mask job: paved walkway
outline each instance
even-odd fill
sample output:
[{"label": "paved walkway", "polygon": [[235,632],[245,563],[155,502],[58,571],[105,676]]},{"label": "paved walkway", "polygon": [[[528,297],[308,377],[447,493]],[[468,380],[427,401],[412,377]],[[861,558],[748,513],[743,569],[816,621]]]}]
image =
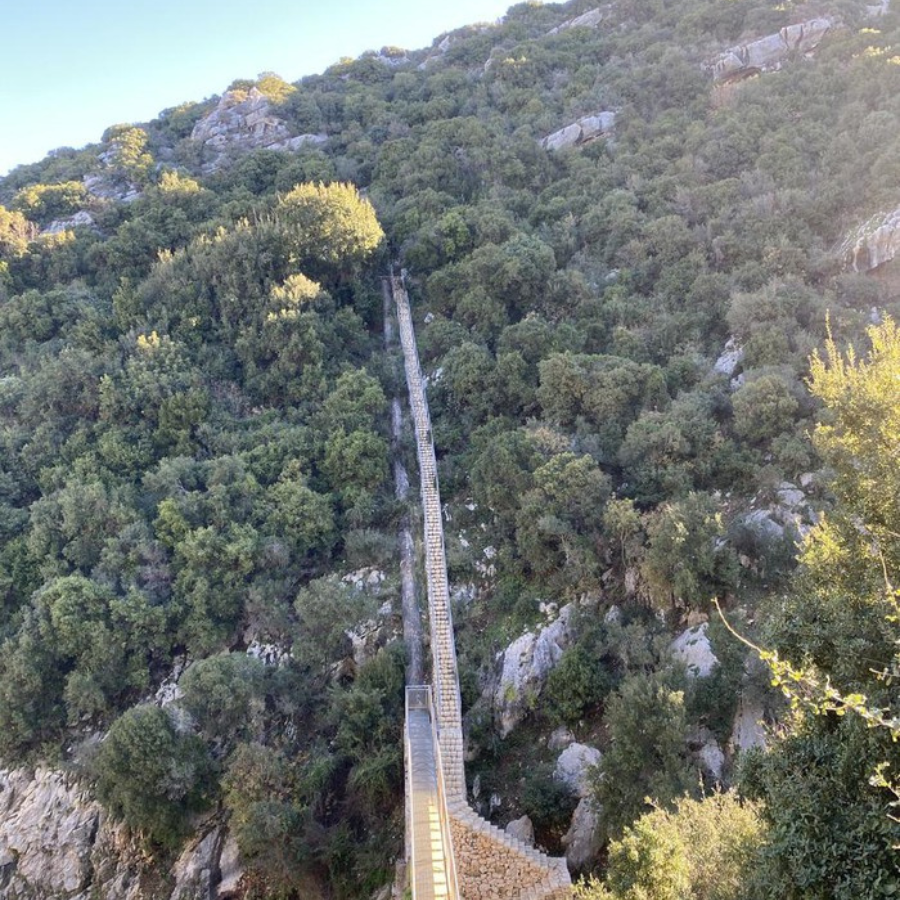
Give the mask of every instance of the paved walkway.
[{"label": "paved walkway", "polygon": [[407,726],[410,753],[409,776],[411,831],[413,858],[412,872],[414,881],[414,900],[451,899],[448,883],[447,862],[441,825],[440,800],[437,789],[437,778],[431,719],[427,709],[408,709]]}]

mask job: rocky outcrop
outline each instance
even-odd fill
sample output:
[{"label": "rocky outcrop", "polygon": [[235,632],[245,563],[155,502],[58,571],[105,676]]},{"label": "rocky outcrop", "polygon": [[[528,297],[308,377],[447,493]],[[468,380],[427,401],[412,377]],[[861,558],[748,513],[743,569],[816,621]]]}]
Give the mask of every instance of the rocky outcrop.
[{"label": "rocky outcrop", "polygon": [[132,202],[140,197],[141,193],[136,185],[124,181],[108,172],[105,171],[84,176],[83,183],[88,193],[99,199],[127,203]]},{"label": "rocky outcrop", "polygon": [[175,885],[169,900],[205,900],[216,896],[215,886],[219,881],[219,864],[223,843],[223,833],[221,828],[215,828],[207,834],[189,844],[178,859],[173,868],[172,875],[175,881]]},{"label": "rocky outcrop", "polygon": [[698,758],[704,770],[717,782],[721,782],[723,774],[725,762],[725,755],[718,742],[710,735],[698,752]]},{"label": "rocky outcrop", "polygon": [[527,846],[534,846],[535,838],[533,823],[527,815],[524,815],[518,819],[510,821],[505,827],[505,831],[512,837],[518,840]]},{"label": "rocky outcrop", "polygon": [[[80,785],[58,770],[39,768],[35,770],[0,770],[0,897],[6,900],[152,900],[221,900],[234,895],[242,874],[234,843],[226,841],[223,828],[214,828],[188,845],[171,871],[158,871],[126,829],[111,820],[96,800]],[[222,848],[229,849],[227,860]]]},{"label": "rocky outcrop", "polygon": [[88,211],[82,210],[70,216],[52,221],[41,231],[41,235],[48,235],[59,234],[77,227],[87,227],[91,228],[95,227],[95,222],[93,217]]},{"label": "rocky outcrop", "polygon": [[610,7],[606,6],[593,9],[567,21],[547,32],[547,36],[552,36],[571,29],[580,27],[589,28],[597,28],[610,11]]},{"label": "rocky outcrop", "polygon": [[719,661],[712,650],[707,634],[708,624],[704,623],[695,627],[687,629],[678,636],[670,646],[673,657],[684,664],[688,677],[692,678],[709,676]]},{"label": "rocky outcrop", "polygon": [[585,798],[580,801],[573,814],[569,829],[560,841],[565,849],[565,859],[570,870],[574,872],[584,871],[595,861],[602,845],[602,838],[600,826],[600,811],[591,799]]},{"label": "rocky outcrop", "polygon": [[494,717],[497,729],[501,737],[506,737],[534,706],[543,689],[549,675],[572,640],[571,622],[574,606],[570,604],[561,609],[555,621],[537,631],[529,631],[516,640],[498,657],[501,672],[499,682],[493,692]]},{"label": "rocky outcrop", "polygon": [[273,114],[269,99],[254,86],[249,91],[239,90],[226,92],[214,110],[196,123],[190,137],[202,145],[206,171],[218,169],[227,158],[229,152],[250,150],[262,148],[276,150],[295,151],[306,145],[320,145],[328,139],[324,134],[292,135],[285,121]]},{"label": "rocky outcrop", "polygon": [[857,228],[847,237],[841,246],[840,253],[846,266],[856,273],[869,272],[893,260],[900,252],[900,207],[888,213],[879,213]]},{"label": "rocky outcrop", "polygon": [[564,749],[575,742],[575,738],[572,732],[565,726],[558,726],[550,735],[547,742],[548,748],[552,751],[559,751]]},{"label": "rocky outcrop", "polygon": [[91,854],[102,813],[100,806],[75,785],[70,785],[62,773],[46,769],[37,769],[34,773],[18,770],[0,772],[0,895],[11,900],[39,895],[63,898],[85,896],[93,880],[93,866]]},{"label": "rocky outcrop", "polygon": [[738,371],[742,363],[744,355],[744,351],[742,347],[738,345],[735,338],[731,336],[725,345],[723,351],[714,363],[713,370],[716,374],[720,374],[730,378],[734,378]]},{"label": "rocky outcrop", "polygon": [[817,48],[826,35],[840,24],[836,17],[822,16],[784,27],[778,32],[747,43],[734,46],[724,51],[706,64],[705,68],[710,71],[716,81],[737,80],[757,73],[777,70],[793,55],[810,53]]},{"label": "rocky outcrop", "polygon": [[736,534],[743,532],[742,541],[746,545],[749,537],[762,551],[767,545],[786,540],[796,543],[806,536],[818,519],[816,511],[810,506],[806,493],[791,482],[782,482],[776,487],[774,501],[764,507],[751,510],[736,518],[732,524],[731,531]]},{"label": "rocky outcrop", "polygon": [[590,793],[590,769],[599,765],[602,758],[600,751],[593,747],[579,743],[571,743],[559,756],[555,767],[554,776],[556,780],[563,784],[576,796],[583,799]]},{"label": "rocky outcrop", "polygon": [[608,110],[580,118],[566,127],[543,138],[539,142],[544,149],[550,151],[557,151],[580,146],[601,138],[608,137],[613,131],[615,125],[616,113]]},{"label": "rocky outcrop", "polygon": [[755,747],[764,747],[766,743],[765,718],[765,707],[761,701],[742,695],[736,713],[729,746],[732,753],[746,751]]}]

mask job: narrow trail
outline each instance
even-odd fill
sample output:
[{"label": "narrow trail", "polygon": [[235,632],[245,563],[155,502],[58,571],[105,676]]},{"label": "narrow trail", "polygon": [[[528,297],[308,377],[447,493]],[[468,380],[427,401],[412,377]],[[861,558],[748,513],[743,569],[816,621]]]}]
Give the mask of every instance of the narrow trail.
[{"label": "narrow trail", "polygon": [[[400,397],[393,397],[391,404],[391,442],[395,495],[396,499],[407,506],[398,526],[397,537],[400,556],[401,602],[404,640],[408,649],[406,676],[406,685],[418,685],[424,683],[424,643],[421,611],[419,605],[415,574],[415,553],[408,502],[410,482],[402,457],[402,445],[404,429],[404,415]],[[382,281],[385,349],[391,359],[398,348],[394,326],[393,301],[389,280],[385,277]]]}]

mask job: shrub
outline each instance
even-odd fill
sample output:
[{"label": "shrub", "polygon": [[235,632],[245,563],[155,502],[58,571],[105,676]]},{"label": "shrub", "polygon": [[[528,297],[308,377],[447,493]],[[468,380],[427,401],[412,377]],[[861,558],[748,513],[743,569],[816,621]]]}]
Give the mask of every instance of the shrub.
[{"label": "shrub", "polygon": [[99,799],[115,816],[119,817],[131,828],[142,832],[153,841],[170,846],[175,845],[183,833],[187,816],[202,806],[206,798],[211,762],[203,743],[197,736],[177,730],[167,711],[151,705],[141,705],[128,710],[113,724],[94,761],[94,771]]},{"label": "shrub", "polygon": [[606,710],[606,721],[610,738],[610,745],[603,758],[599,774],[594,781],[594,796],[603,809],[609,836],[616,837],[646,810],[647,799],[664,807],[697,784],[700,777],[689,761],[686,746],[686,721],[683,690],[677,689],[674,673],[658,673],[630,675],[610,698]]},{"label": "shrub", "polygon": [[556,667],[552,670],[544,690],[542,703],[546,713],[552,720],[567,724],[574,724],[581,720],[587,710],[603,701],[613,686],[613,677],[600,660],[580,644],[565,651]]},{"label": "shrub", "polygon": [[699,800],[681,798],[672,811],[656,809],[642,817],[610,846],[606,884],[590,881],[576,889],[577,900],[748,900],[763,896],[757,879],[761,849],[766,835],[758,806],[740,802],[734,793],[717,793]]}]

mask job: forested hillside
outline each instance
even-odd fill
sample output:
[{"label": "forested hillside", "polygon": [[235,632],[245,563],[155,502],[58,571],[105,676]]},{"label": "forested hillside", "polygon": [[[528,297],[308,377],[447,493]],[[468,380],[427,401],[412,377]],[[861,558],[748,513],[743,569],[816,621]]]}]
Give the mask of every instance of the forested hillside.
[{"label": "forested hillside", "polygon": [[[591,900],[885,898],[900,893],[897,853],[897,593],[900,562],[900,293],[900,10],[860,0],[773,4],[756,0],[578,0],[565,4],[519,3],[502,20],[438,36],[427,50],[381,49],[290,85],[272,73],[232,84],[222,96],[165,110],[153,122],[110,126],[97,146],[61,150],[0,180],[0,759],[4,770],[56,767],[97,799],[136,859],[128,889],[106,877],[94,837],[89,866],[65,889],[40,882],[4,825],[0,784],[0,891],[14,897],[169,899],[179,853],[202,833],[229,834],[241,862],[231,891],[190,896],[366,899],[391,882],[403,847],[403,683],[396,526],[408,509],[394,497],[392,453],[415,471],[412,441],[391,444],[389,399],[406,394],[395,355],[385,350],[381,276],[404,268],[430,397],[445,513],[473,803],[500,825],[528,816],[538,843],[587,877],[578,894]],[[727,631],[712,598],[739,634],[776,654],[787,702],[754,652]]]}]

